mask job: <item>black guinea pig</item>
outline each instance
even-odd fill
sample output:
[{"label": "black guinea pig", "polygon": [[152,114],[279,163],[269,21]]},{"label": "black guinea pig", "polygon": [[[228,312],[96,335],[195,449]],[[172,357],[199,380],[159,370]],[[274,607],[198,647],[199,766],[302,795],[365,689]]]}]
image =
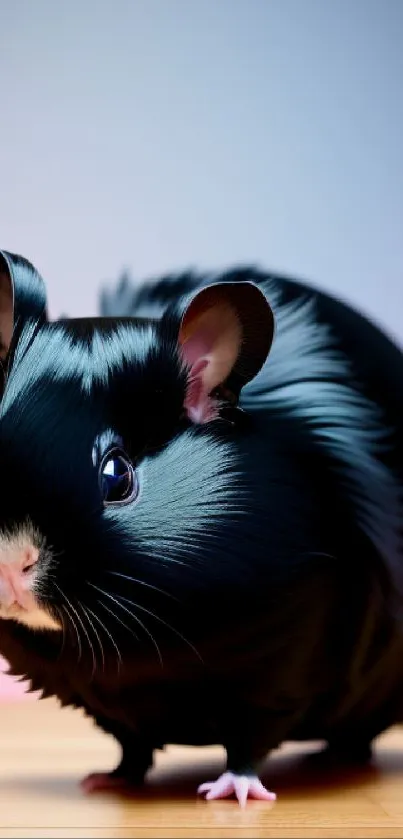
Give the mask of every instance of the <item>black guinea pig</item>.
[{"label": "black guinea pig", "polygon": [[228,757],[225,774],[199,788],[210,799],[234,794],[243,806],[248,797],[274,800],[257,777],[262,759],[285,740],[323,739],[335,754],[353,759],[368,757],[372,740],[390,725],[403,720],[403,557],[402,553],[403,359],[400,349],[373,324],[346,305],[303,284],[245,267],[216,276],[178,275],[144,285],[127,296],[126,309],[110,317],[47,321],[44,281],[27,260],[3,251],[0,256],[0,327],[3,376],[0,389],[0,651],[10,663],[10,673],[29,679],[31,688],[82,709],[122,745],[122,759],[115,772],[91,775],[82,783],[85,791],[143,782],[155,751],[170,743],[194,745],[223,744]]}]

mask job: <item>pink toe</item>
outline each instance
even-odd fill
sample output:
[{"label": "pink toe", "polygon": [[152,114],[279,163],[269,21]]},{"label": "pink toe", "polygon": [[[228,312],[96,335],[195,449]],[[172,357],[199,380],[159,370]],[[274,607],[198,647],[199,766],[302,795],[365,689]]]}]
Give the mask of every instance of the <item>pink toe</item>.
[{"label": "pink toe", "polygon": [[124,784],[123,780],[108,773],[92,773],[81,781],[81,788],[86,793],[91,793],[99,791],[104,791],[118,788],[123,786]]},{"label": "pink toe", "polygon": [[214,782],[210,782],[199,785],[198,793],[206,793],[206,800],[212,800],[227,797],[232,794],[234,790],[233,779],[231,773],[224,773]]},{"label": "pink toe", "polygon": [[244,776],[234,777],[234,790],[238,801],[241,808],[245,808],[248,797],[250,782],[247,777]]},{"label": "pink toe", "polygon": [[249,791],[250,797],[259,800],[272,801],[276,801],[276,794],[266,789],[259,779],[253,779],[250,784]]},{"label": "pink toe", "polygon": [[207,782],[200,785],[199,786],[197,790],[198,794],[203,794],[201,793],[207,792],[211,789],[213,785],[212,783],[207,783]]},{"label": "pink toe", "polygon": [[223,775],[216,783],[212,785],[212,787],[206,796],[206,800],[211,800],[228,797],[233,791],[233,785],[231,779],[227,778]]},{"label": "pink toe", "polygon": [[80,785],[84,792],[89,793],[96,791],[97,788],[100,788],[102,775],[99,773],[92,773],[85,777],[80,783]]}]

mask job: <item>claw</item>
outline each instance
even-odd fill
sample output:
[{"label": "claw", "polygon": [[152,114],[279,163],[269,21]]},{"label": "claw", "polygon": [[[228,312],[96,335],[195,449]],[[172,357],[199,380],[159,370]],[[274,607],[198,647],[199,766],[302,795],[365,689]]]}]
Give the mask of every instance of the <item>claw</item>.
[{"label": "claw", "polygon": [[198,789],[199,794],[206,793],[205,800],[212,800],[225,798],[235,794],[241,808],[245,808],[248,798],[273,802],[276,800],[276,794],[267,790],[256,776],[248,776],[238,775],[231,772],[225,772],[214,782],[205,783],[200,785]]}]

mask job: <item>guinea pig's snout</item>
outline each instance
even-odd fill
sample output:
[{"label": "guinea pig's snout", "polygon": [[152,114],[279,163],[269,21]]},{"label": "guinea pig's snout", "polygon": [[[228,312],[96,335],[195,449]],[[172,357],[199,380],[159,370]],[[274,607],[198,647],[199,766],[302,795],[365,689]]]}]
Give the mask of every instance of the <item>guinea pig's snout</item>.
[{"label": "guinea pig's snout", "polygon": [[35,608],[35,599],[32,590],[34,575],[34,568],[39,558],[39,549],[32,545],[16,546],[0,547],[0,605],[8,609],[14,605],[26,610]]}]

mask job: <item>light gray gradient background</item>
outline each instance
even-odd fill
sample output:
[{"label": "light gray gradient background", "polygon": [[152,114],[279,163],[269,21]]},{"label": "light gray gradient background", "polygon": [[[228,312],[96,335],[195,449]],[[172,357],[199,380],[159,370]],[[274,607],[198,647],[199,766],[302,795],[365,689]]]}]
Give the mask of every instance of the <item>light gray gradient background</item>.
[{"label": "light gray gradient background", "polygon": [[215,268],[242,261],[294,274],[342,295],[371,314],[403,341],[403,0],[58,0],[0,0],[0,246],[23,254],[36,264],[48,283],[51,315],[96,313],[99,284],[115,281],[123,268],[129,269],[135,279],[183,267]]}]

